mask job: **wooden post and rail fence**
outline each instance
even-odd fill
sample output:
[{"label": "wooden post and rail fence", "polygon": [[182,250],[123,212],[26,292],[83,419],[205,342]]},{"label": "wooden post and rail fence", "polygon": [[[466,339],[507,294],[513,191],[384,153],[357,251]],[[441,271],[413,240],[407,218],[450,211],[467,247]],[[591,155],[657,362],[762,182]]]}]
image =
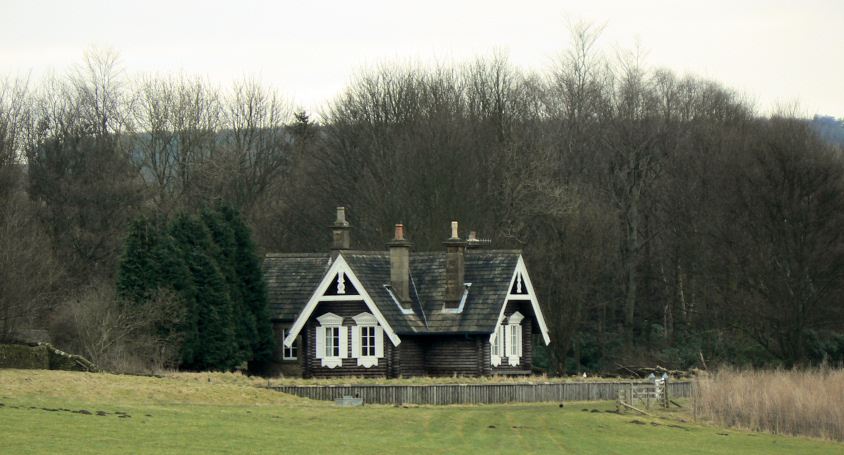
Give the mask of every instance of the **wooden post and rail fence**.
[{"label": "wooden post and rail fence", "polygon": [[[332,401],[339,398],[348,397],[361,398],[364,404],[404,404],[427,405],[478,404],[584,401],[602,401],[617,400],[621,389],[640,385],[653,387],[653,383],[628,382],[548,382],[526,383],[401,385],[397,384],[375,385],[308,385],[304,386],[288,385],[268,386],[273,390],[310,399]],[[671,381],[665,389],[671,398],[692,396],[692,381]]]}]

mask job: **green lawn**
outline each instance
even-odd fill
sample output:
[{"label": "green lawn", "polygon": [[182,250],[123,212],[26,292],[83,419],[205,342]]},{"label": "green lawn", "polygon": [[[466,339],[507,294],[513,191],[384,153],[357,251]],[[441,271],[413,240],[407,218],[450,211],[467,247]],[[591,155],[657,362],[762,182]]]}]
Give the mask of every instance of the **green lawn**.
[{"label": "green lawn", "polygon": [[[368,406],[356,408],[340,408],[327,403],[299,399],[245,385],[114,376],[64,372],[56,381],[47,373],[7,372],[0,372],[0,446],[4,454],[51,453],[336,453],[617,453],[621,454],[692,453],[843,453],[844,444],[719,429],[680,421],[600,412],[583,412],[584,408],[604,411],[614,409],[613,403],[566,403],[562,409],[556,404],[419,407]],[[682,413],[673,413],[676,418],[687,419]]]}]

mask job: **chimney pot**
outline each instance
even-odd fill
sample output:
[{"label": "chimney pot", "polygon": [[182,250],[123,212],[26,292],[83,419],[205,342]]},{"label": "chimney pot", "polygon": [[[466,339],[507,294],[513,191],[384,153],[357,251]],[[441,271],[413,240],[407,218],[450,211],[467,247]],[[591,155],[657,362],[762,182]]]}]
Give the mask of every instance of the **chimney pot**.
[{"label": "chimney pot", "polygon": [[451,224],[451,239],[455,239],[459,238],[458,233],[458,222],[456,221],[452,221]]},{"label": "chimney pot", "polygon": [[331,245],[332,260],[336,258],[340,251],[350,249],[350,225],[345,218],[345,207],[337,207],[337,217],[335,222],[330,227],[332,231],[332,247]]},{"label": "chimney pot", "polygon": [[400,223],[395,225],[395,233],[394,240],[404,240],[403,226],[404,225]]},{"label": "chimney pot", "polygon": [[342,207],[337,207],[337,217],[336,224],[341,225],[346,225],[347,223],[346,219],[345,218],[345,207],[340,206]]}]

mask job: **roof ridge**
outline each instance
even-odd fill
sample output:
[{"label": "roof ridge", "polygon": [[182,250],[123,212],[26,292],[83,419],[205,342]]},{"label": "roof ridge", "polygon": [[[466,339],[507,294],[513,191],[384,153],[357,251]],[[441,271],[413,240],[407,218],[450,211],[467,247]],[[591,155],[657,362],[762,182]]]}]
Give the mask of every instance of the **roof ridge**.
[{"label": "roof ridge", "polygon": [[276,253],[270,252],[265,254],[266,259],[267,258],[322,258],[330,256],[329,252],[317,253]]},{"label": "roof ridge", "polygon": [[[329,256],[330,252],[314,252],[310,253],[296,252],[269,252],[265,254],[265,258],[321,258]],[[521,254],[524,252],[519,249],[484,249],[475,251],[467,250],[465,254],[474,255],[497,254]],[[360,255],[383,256],[389,255],[389,250],[346,250],[340,253],[346,255]],[[410,254],[414,256],[439,256],[443,255],[447,252],[443,250],[441,251],[412,251]]]}]

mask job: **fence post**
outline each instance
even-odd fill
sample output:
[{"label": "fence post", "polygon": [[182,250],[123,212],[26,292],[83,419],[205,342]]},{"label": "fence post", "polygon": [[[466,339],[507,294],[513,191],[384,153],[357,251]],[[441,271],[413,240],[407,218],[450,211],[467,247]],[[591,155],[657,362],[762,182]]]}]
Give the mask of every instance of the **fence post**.
[{"label": "fence post", "polygon": [[623,406],[624,396],[625,392],[623,386],[617,390],[617,412],[622,415],[625,414],[625,406]]}]

